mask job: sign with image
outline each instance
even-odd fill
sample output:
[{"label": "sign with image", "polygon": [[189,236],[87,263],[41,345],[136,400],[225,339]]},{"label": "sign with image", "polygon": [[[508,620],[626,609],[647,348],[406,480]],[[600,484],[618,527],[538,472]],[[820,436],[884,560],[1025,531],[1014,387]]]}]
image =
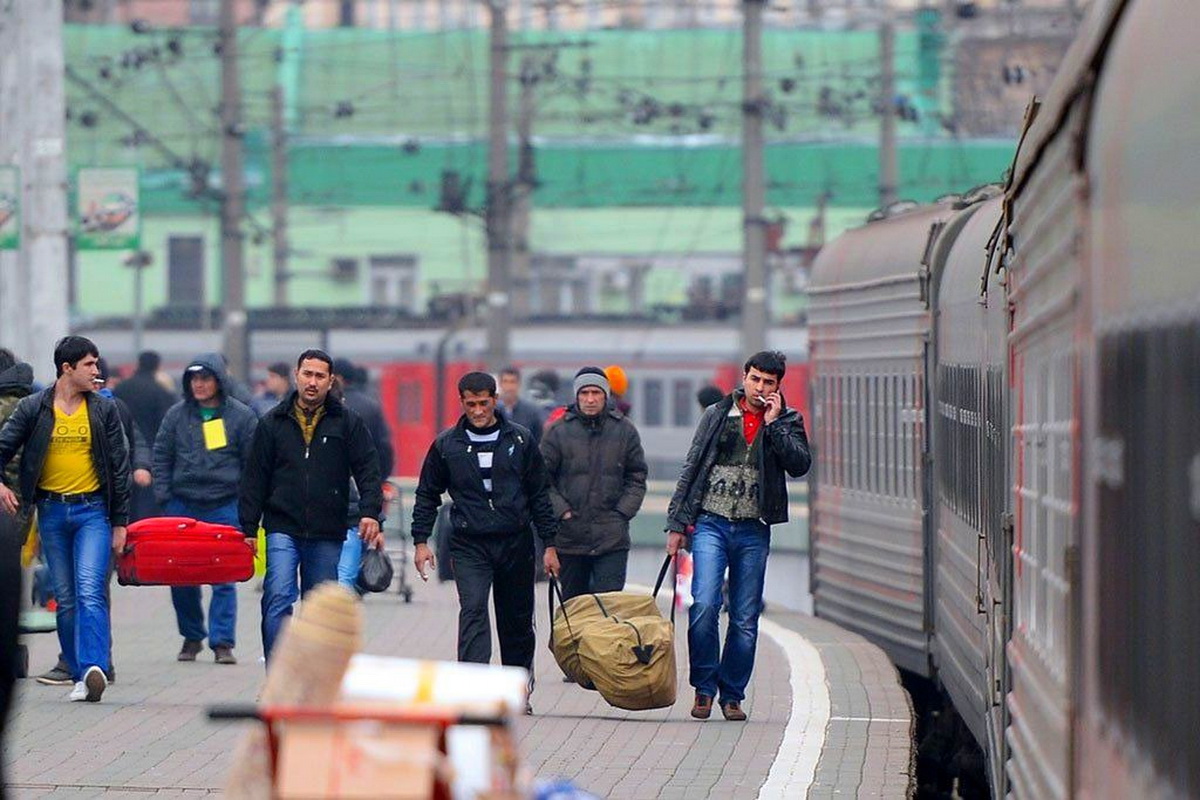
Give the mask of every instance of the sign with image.
[{"label": "sign with image", "polygon": [[0,166],[0,250],[18,250],[20,245],[20,192],[19,169],[15,166]]},{"label": "sign with image", "polygon": [[75,216],[77,249],[84,250],[114,249],[127,250],[140,248],[141,219],[139,205],[139,171],[131,168],[83,168],[78,171]]}]

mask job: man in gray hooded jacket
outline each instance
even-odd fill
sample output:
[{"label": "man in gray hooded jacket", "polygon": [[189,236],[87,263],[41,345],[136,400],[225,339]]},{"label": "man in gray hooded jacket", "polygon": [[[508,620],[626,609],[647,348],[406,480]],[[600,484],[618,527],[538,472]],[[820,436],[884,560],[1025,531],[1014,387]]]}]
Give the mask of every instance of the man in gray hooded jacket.
[{"label": "man in gray hooded jacket", "polygon": [[[251,408],[231,395],[224,360],[216,353],[199,355],[185,370],[182,383],[184,399],[168,409],[156,437],[153,458],[153,484],[158,501],[167,514],[238,527],[238,493],[257,424],[257,415]],[[194,662],[207,637],[218,664],[236,664],[234,654],[237,606],[235,584],[213,585],[209,613],[209,628],[206,632],[199,587],[172,587],[172,598],[183,643],[177,660]]]}]

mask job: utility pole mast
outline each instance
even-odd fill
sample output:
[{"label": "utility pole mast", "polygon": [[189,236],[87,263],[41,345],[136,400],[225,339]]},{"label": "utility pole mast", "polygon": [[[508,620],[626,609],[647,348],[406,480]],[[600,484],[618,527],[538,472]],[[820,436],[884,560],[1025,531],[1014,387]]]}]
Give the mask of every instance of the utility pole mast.
[{"label": "utility pole mast", "polygon": [[64,131],[65,106],[64,85],[65,68],[62,33],[63,8],[61,0],[44,0],[40,2],[9,2],[0,7],[0,91],[0,163],[19,167],[20,250],[0,254],[0,335],[4,344],[33,366],[37,379],[53,380],[53,348],[58,339],[68,333],[67,179]]},{"label": "utility pole mast", "polygon": [[491,16],[490,39],[489,140],[486,209],[487,265],[487,363],[490,370],[497,371],[510,360],[510,268],[512,224],[511,215],[511,188],[508,163],[508,112],[507,108],[508,58],[507,0],[487,0]]},{"label": "utility pole mast", "polygon": [[767,103],[762,86],[762,31],[765,0],[743,0],[743,135],[742,139],[744,295],[742,305],[742,357],[765,348],[768,310],[766,284],[766,239],[763,118]]},{"label": "utility pole mast", "polygon": [[894,24],[889,13],[885,9],[879,32],[881,72],[879,167],[880,175],[879,191],[881,207],[886,207],[897,200],[898,184],[896,138],[894,47]]},{"label": "utility pole mast", "polygon": [[241,99],[238,69],[237,26],[235,12],[236,0],[221,0],[220,15],[221,79],[221,161],[222,183],[221,210],[222,327],[223,351],[232,375],[242,379],[248,378],[249,362],[243,256],[243,239],[241,225],[244,214],[244,188],[242,154]]},{"label": "utility pole mast", "polygon": [[518,160],[513,199],[512,284],[517,299],[523,300],[520,304],[512,304],[518,314],[530,312],[531,265],[530,236],[531,232],[532,196],[536,183],[532,133],[535,110],[535,92],[538,79],[538,58],[532,55],[527,55],[522,58],[519,76],[520,88],[516,126],[518,153]]},{"label": "utility pole mast", "polygon": [[284,115],[283,89],[278,84],[272,91],[272,216],[274,283],[274,306],[281,308],[288,307],[288,296],[287,292],[289,255],[288,222],[288,166],[286,133]]}]

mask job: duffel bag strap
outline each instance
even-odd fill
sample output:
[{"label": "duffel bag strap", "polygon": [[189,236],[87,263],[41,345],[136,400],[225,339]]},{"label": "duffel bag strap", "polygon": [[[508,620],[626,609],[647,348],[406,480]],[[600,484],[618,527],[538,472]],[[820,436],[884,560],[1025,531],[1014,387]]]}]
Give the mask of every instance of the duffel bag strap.
[{"label": "duffel bag strap", "polygon": [[668,553],[665,558],[658,575],[652,595],[656,599],[659,591],[663,583],[669,566],[674,562],[675,568],[673,571],[673,593],[670,612],[670,621],[674,626],[675,620],[676,607],[678,598],[678,563],[677,556]]},{"label": "duffel bag strap", "polygon": [[550,643],[553,647],[554,639],[555,595],[557,595],[559,607],[562,611],[570,634],[574,638],[573,630],[565,606],[560,587],[557,580],[554,576],[548,576],[548,606],[550,626]]}]

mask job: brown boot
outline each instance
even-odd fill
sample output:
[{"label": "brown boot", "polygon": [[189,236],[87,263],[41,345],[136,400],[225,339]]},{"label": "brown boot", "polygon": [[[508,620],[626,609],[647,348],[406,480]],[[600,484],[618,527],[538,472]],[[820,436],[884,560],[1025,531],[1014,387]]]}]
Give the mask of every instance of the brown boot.
[{"label": "brown boot", "polygon": [[697,719],[708,719],[711,714],[713,701],[712,697],[700,693],[696,693],[693,707],[691,711],[691,716]]},{"label": "brown boot", "polygon": [[747,721],[747,714],[741,707],[740,702],[734,701],[735,702],[722,703],[721,708],[724,718],[729,721]]},{"label": "brown boot", "polygon": [[183,662],[193,662],[202,649],[202,642],[195,640],[191,640],[185,639],[176,660]]},{"label": "brown boot", "polygon": [[237,660],[232,651],[231,647],[227,645],[217,645],[213,648],[215,655],[215,663],[226,665],[233,665],[237,664]]}]

